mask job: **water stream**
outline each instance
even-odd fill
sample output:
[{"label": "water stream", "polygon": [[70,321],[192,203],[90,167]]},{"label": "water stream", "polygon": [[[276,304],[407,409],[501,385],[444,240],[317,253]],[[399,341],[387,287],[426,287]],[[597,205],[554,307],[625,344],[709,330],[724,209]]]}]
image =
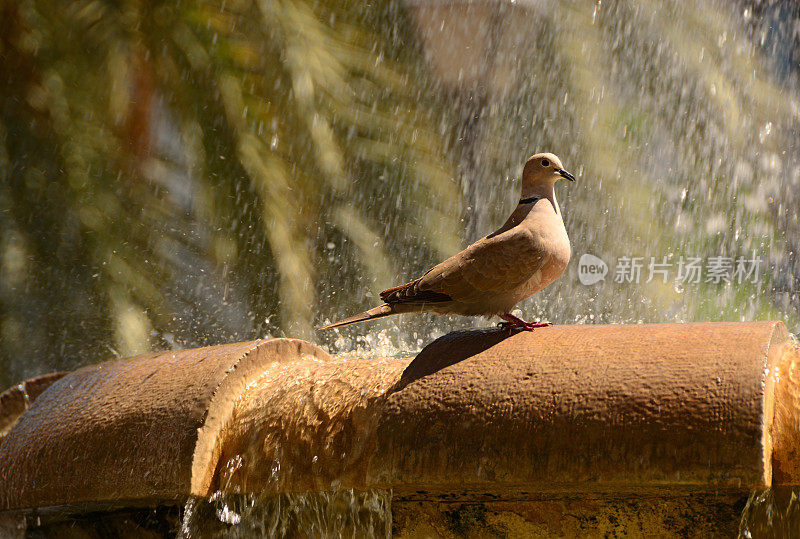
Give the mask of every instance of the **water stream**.
[{"label": "water stream", "polygon": [[739,539],[795,537],[800,529],[800,489],[769,489],[756,491],[752,493],[742,514],[739,530]]},{"label": "water stream", "polygon": [[201,537],[227,539],[261,537],[303,537],[330,538],[391,537],[391,493],[383,491],[357,492],[348,489],[326,493],[237,495],[217,493],[208,499],[191,499],[185,506],[179,537],[189,539]]}]

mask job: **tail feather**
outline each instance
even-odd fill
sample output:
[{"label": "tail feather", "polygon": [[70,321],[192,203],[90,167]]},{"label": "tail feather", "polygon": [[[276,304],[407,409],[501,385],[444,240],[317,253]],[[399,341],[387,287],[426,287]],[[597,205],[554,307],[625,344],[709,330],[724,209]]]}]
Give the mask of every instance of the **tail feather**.
[{"label": "tail feather", "polygon": [[396,312],[392,306],[388,304],[384,304],[379,306],[330,324],[318,328],[318,330],[325,330],[333,328],[340,327],[356,323],[396,314]]}]

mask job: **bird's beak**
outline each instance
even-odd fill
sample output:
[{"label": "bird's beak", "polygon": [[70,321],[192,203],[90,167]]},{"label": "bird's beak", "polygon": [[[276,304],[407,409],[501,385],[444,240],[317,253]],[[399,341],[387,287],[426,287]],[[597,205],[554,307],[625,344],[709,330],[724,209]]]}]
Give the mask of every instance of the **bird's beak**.
[{"label": "bird's beak", "polygon": [[569,180],[573,182],[575,181],[575,177],[570,173],[563,169],[558,169],[556,172],[564,178]]}]

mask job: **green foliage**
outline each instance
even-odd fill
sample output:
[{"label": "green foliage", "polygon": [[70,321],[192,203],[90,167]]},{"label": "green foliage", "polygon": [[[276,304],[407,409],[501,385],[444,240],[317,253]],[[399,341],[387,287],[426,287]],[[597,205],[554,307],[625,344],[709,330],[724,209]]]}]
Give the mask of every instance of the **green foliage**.
[{"label": "green foliage", "polygon": [[[419,267],[457,247],[459,193],[439,130],[442,119],[431,112],[429,92],[411,39],[386,22],[402,16],[391,2],[369,7],[350,2],[270,1],[183,2],[3,0],[0,51],[0,237],[4,276],[0,290],[0,341],[6,361],[30,362],[37,356],[54,368],[107,356],[110,342],[122,356],[172,344],[170,337],[189,344],[286,332],[307,338],[321,305],[327,314],[360,307],[367,292],[391,283],[401,271]],[[227,328],[212,316],[204,320],[186,319],[194,299],[184,281],[204,270],[223,292],[220,310],[242,311],[239,327]],[[332,281],[340,290],[344,279],[353,294],[350,300],[328,299]],[[419,260],[393,260],[390,253],[405,251],[418,240]],[[37,371],[35,364],[14,371]]]}]

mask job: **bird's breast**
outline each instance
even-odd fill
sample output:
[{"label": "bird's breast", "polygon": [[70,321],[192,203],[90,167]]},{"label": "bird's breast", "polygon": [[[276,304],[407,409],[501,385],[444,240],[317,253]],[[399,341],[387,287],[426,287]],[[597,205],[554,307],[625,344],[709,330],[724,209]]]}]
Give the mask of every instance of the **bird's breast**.
[{"label": "bird's breast", "polygon": [[540,218],[538,222],[534,222],[530,228],[532,232],[532,241],[536,245],[535,249],[541,256],[530,261],[531,266],[536,265],[538,268],[520,288],[518,295],[521,301],[538,292],[557,279],[565,271],[571,256],[571,249],[569,239],[562,220],[559,216],[552,214]]}]

